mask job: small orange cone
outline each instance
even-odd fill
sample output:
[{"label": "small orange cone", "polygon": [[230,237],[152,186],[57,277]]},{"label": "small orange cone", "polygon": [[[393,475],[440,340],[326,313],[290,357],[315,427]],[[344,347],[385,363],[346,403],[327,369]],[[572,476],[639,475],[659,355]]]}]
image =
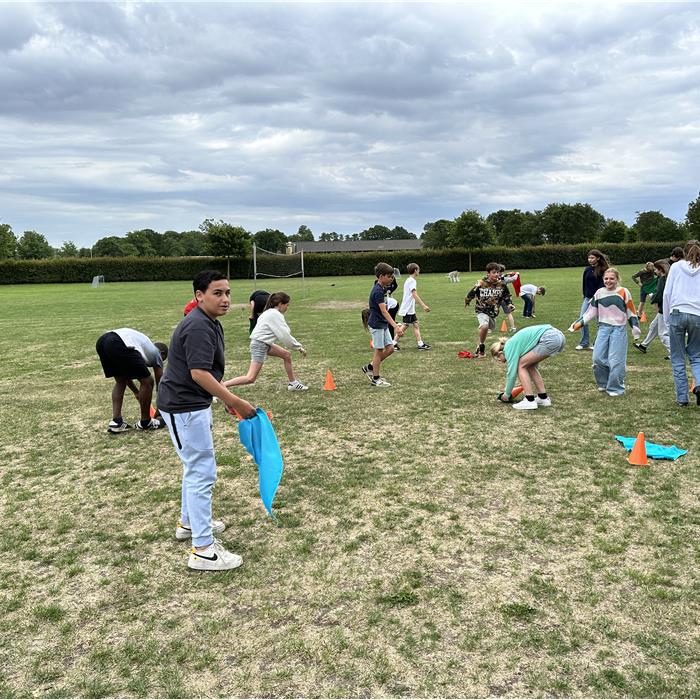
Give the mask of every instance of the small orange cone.
[{"label": "small orange cone", "polygon": [[325,391],[329,391],[336,390],[336,387],[331,371],[327,370],[325,382],[323,389]]},{"label": "small orange cone", "polygon": [[639,320],[640,320],[641,323],[646,323],[647,321],[647,316],[645,311],[642,311],[642,313]]},{"label": "small orange cone", "polygon": [[149,410],[150,416],[152,418],[154,418],[156,411],[155,409],[151,404],[150,408],[150,412]]},{"label": "small orange cone", "polygon": [[507,332],[508,328],[505,319],[503,319],[500,329],[500,332]]},{"label": "small orange cone", "polygon": [[370,337],[369,345],[370,343],[370,348],[373,349],[374,349],[373,341]]},{"label": "small orange cone", "polygon": [[517,386],[519,387],[515,387],[511,393],[511,398],[516,398],[519,394],[523,392],[523,387],[521,386]]},{"label": "small orange cone", "polygon": [[649,462],[647,457],[645,445],[645,437],[643,432],[639,432],[628,459],[628,462],[633,465],[640,466],[648,466]]}]

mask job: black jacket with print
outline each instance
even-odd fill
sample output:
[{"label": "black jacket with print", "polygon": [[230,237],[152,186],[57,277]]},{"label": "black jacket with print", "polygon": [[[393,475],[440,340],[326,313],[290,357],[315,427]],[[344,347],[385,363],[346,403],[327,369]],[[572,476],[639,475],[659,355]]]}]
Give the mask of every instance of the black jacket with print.
[{"label": "black jacket with print", "polygon": [[484,277],[469,291],[465,298],[465,305],[468,305],[475,298],[477,299],[475,307],[476,313],[484,313],[490,317],[494,318],[498,316],[501,303],[512,306],[512,300],[506,284],[500,280],[493,282],[489,281],[488,277]]}]

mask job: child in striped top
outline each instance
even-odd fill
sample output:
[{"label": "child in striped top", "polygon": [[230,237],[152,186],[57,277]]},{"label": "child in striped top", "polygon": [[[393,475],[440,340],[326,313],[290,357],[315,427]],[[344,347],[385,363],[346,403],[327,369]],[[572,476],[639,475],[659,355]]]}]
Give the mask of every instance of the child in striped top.
[{"label": "child in striped top", "polygon": [[603,277],[604,286],[595,293],[588,308],[583,315],[568,328],[569,332],[575,332],[595,318],[598,318],[598,333],[594,347],[593,360],[593,371],[598,390],[612,396],[622,396],[625,391],[624,379],[626,371],[627,346],[626,324],[629,323],[635,340],[640,339],[641,333],[638,319],[631,295],[628,289],[620,286],[620,275],[617,269],[611,267],[606,270]]}]

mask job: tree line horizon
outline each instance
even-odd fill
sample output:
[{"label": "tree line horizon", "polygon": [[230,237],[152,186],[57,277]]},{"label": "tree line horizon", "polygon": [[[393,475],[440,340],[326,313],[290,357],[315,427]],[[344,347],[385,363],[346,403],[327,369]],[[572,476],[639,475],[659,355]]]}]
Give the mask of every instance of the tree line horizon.
[{"label": "tree line horizon", "polygon": [[[665,216],[659,210],[638,212],[634,224],[630,227],[623,221],[607,218],[587,203],[566,204],[554,203],[533,212],[516,209],[500,209],[484,217],[474,209],[468,209],[453,219],[441,219],[426,223],[420,236],[423,248],[434,249],[460,248],[474,249],[497,245],[512,247],[552,244],[609,243],[660,241],[675,241],[687,238],[700,238],[700,194],[690,203],[684,221],[678,222]],[[18,238],[8,223],[0,223],[0,259],[33,259],[85,257],[179,257],[207,255],[230,258],[249,254],[253,243],[265,250],[277,253],[285,252],[288,242],[310,241],[391,240],[418,239],[416,235],[401,226],[374,225],[358,233],[342,235],[334,232],[322,232],[317,240],[308,226],[301,224],[295,234],[287,235],[278,229],[265,228],[254,233],[219,219],[205,219],[196,230],[178,232],[171,230],[160,233],[148,228],[131,231],[122,236],[107,236],[97,240],[93,246],[80,248],[71,241],[65,241],[60,248],[52,247],[43,235],[33,230],[27,230]]]}]

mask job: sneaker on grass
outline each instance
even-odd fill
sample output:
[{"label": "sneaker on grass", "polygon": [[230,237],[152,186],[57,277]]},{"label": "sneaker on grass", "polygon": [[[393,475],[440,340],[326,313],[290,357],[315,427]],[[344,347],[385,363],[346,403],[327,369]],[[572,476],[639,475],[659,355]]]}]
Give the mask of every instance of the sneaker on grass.
[{"label": "sneaker on grass", "polygon": [[294,381],[288,383],[288,387],[287,387],[289,391],[303,391],[308,390],[308,387],[299,381],[295,379]]},{"label": "sneaker on grass", "polygon": [[[191,539],[192,532],[190,527],[178,522],[175,533],[176,539],[181,540]],[[223,532],[226,528],[225,524],[221,521],[217,520],[212,520],[211,523],[212,531],[213,535],[217,535]]]},{"label": "sneaker on grass", "polygon": [[418,350],[424,350],[422,351],[431,350],[431,346],[429,344],[425,343],[422,343],[424,344],[418,346]]},{"label": "sneaker on grass", "polygon": [[149,431],[156,430],[163,428],[165,424],[163,420],[155,418],[151,418],[145,425],[141,423],[143,421],[138,421],[135,426],[137,430]]},{"label": "sneaker on grass", "polygon": [[132,427],[124,421],[119,422],[111,420],[108,425],[107,432],[115,434],[124,432],[130,429]]},{"label": "sneaker on grass", "polygon": [[371,380],[373,376],[373,371],[371,365],[367,364],[362,367],[362,370],[368,377]]},{"label": "sneaker on grass", "polygon": [[533,410],[538,408],[538,402],[535,400],[529,400],[525,398],[518,402],[513,405],[513,409],[520,410]]},{"label": "sneaker on grass", "polygon": [[644,345],[644,344],[640,342],[641,343],[633,343],[633,347],[634,347],[641,352],[646,354],[647,353],[647,349]]},{"label": "sneaker on grass", "polygon": [[550,397],[544,398],[546,399],[541,398],[538,396],[535,397],[536,404],[540,407],[549,407],[553,404]]},{"label": "sneaker on grass", "polygon": [[479,344],[475,352],[475,357],[479,358],[480,357],[485,357],[485,344]]},{"label": "sneaker on grass", "polygon": [[390,387],[391,385],[387,380],[381,377],[379,377],[375,379],[374,377],[370,377],[371,384],[374,386],[383,387]]},{"label": "sneaker on grass", "polygon": [[188,567],[195,570],[206,571],[218,571],[234,569],[240,566],[243,562],[242,558],[237,554],[227,551],[223,546],[219,540],[214,539],[214,541],[210,546],[203,550],[197,551],[193,547],[189,556],[188,563]]}]

